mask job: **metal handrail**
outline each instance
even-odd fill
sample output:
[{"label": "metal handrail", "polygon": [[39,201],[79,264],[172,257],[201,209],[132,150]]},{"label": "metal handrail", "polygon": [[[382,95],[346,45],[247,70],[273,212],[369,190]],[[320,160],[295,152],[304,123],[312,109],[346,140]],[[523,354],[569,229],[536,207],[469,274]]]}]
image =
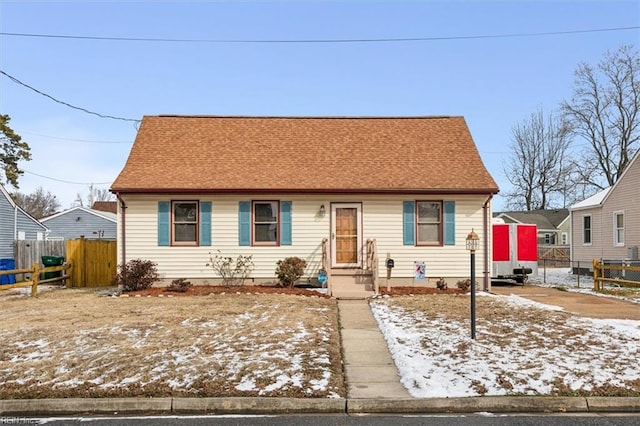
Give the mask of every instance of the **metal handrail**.
[{"label": "metal handrail", "polygon": [[327,288],[330,295],[331,293],[331,284],[330,261],[330,255],[328,249],[328,239],[324,238],[322,241],[322,251],[321,268],[325,271],[327,279]]},{"label": "metal handrail", "polygon": [[378,272],[379,264],[378,266],[377,244],[375,239],[368,239],[366,243],[367,257],[367,269],[371,272],[375,295],[379,293]]}]

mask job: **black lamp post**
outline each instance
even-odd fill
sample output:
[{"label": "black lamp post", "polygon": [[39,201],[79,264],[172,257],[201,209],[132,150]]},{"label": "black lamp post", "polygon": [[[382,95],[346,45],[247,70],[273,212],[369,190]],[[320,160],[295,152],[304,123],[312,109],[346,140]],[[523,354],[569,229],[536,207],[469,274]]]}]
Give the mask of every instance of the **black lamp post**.
[{"label": "black lamp post", "polygon": [[468,235],[466,239],[466,247],[470,252],[470,264],[471,286],[471,338],[475,340],[476,336],[475,321],[476,304],[475,295],[475,252],[479,246],[479,238],[477,234],[472,230]]}]

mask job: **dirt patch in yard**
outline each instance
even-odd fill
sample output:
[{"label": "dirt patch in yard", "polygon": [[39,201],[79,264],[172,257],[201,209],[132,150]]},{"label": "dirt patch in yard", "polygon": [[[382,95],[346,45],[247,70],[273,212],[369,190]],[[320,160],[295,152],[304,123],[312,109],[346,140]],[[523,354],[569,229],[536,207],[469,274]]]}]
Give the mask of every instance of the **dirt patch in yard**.
[{"label": "dirt patch in yard", "polygon": [[344,397],[346,393],[344,385],[335,300],[305,291],[305,295],[244,293],[236,287],[232,292],[193,296],[175,293],[175,297],[114,297],[98,296],[105,290],[59,289],[41,293],[38,298],[24,296],[0,298],[0,399],[73,397],[250,396],[297,397]]},{"label": "dirt patch in yard", "polygon": [[442,290],[436,288],[430,287],[397,286],[392,286],[389,291],[385,288],[380,287],[380,294],[385,295],[393,296],[414,295],[425,295],[432,294],[430,295],[445,294],[464,294],[465,292],[457,288],[453,288]]},{"label": "dirt patch in yard", "polygon": [[127,293],[130,297],[143,296],[205,296],[219,294],[277,294],[320,297],[331,298],[330,296],[308,288],[292,287],[294,288],[271,286],[223,286],[203,285],[189,286],[186,292],[169,291],[166,287],[152,287],[148,289]]},{"label": "dirt patch in yard", "polygon": [[561,307],[567,312],[589,317],[594,318],[602,318],[640,320],[640,305],[634,303],[616,299],[568,291],[565,291],[554,288],[531,285],[498,285],[492,284],[492,293],[500,295],[514,295],[523,297],[537,302]]}]

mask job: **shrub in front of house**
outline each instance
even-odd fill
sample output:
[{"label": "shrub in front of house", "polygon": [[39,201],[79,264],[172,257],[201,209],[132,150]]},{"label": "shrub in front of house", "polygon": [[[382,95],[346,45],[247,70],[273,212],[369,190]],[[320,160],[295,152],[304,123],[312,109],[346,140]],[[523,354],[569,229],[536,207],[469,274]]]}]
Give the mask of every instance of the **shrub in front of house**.
[{"label": "shrub in front of house", "polygon": [[214,255],[210,253],[210,259],[206,266],[212,268],[214,272],[222,278],[222,284],[226,286],[244,285],[244,280],[250,275],[254,267],[254,263],[252,259],[252,255],[246,256],[239,254],[235,260],[231,257],[222,256],[218,249],[218,254]]},{"label": "shrub in front of house", "polygon": [[467,291],[470,289],[471,281],[470,279],[464,279],[466,280],[461,280],[457,282],[457,287],[463,291]]},{"label": "shrub in front of house", "polygon": [[123,265],[119,265],[119,270],[115,278],[114,283],[121,288],[123,292],[129,292],[147,289],[152,286],[155,282],[159,280],[159,275],[157,271],[157,264],[149,260],[135,259],[130,261]]},{"label": "shrub in front of house", "polygon": [[277,262],[277,267],[275,273],[281,285],[288,287],[293,287],[294,285],[303,275],[307,265],[306,261],[298,257],[289,257]]},{"label": "shrub in front of house", "polygon": [[448,286],[448,285],[444,278],[440,278],[437,282],[436,280],[436,285],[439,290],[447,290]]},{"label": "shrub in front of house", "polygon": [[[471,287],[471,280],[469,279],[464,279],[466,280],[461,280],[457,282],[457,287],[463,291],[469,291]],[[476,290],[478,287],[478,283],[476,280],[475,286],[476,284]]]},{"label": "shrub in front of house", "polygon": [[173,280],[169,286],[167,286],[167,291],[176,292],[185,292],[189,289],[188,288],[192,286],[192,283],[184,278],[181,278]]}]

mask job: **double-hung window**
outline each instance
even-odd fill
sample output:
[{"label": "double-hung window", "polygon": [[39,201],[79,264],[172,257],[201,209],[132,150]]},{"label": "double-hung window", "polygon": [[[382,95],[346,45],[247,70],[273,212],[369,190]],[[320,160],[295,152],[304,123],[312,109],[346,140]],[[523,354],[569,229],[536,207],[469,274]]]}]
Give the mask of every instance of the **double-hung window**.
[{"label": "double-hung window", "polygon": [[416,206],[417,245],[442,245],[442,202],[424,201],[417,201]]},{"label": "double-hung window", "polygon": [[614,246],[624,246],[625,243],[624,212],[613,212],[614,242]]},{"label": "double-hung window", "polygon": [[591,215],[586,215],[584,216],[583,217],[583,244],[588,245],[592,244],[592,226],[591,219],[592,219]]},{"label": "double-hung window", "polygon": [[157,218],[157,242],[158,246],[212,246],[212,201],[175,200],[173,201],[158,201]]},{"label": "double-hung window", "polygon": [[253,245],[279,245],[279,235],[278,231],[279,227],[279,201],[254,201],[252,211],[253,215]]},{"label": "double-hung window", "polygon": [[172,201],[172,245],[198,245],[198,226],[199,222],[198,209],[198,201]]}]

